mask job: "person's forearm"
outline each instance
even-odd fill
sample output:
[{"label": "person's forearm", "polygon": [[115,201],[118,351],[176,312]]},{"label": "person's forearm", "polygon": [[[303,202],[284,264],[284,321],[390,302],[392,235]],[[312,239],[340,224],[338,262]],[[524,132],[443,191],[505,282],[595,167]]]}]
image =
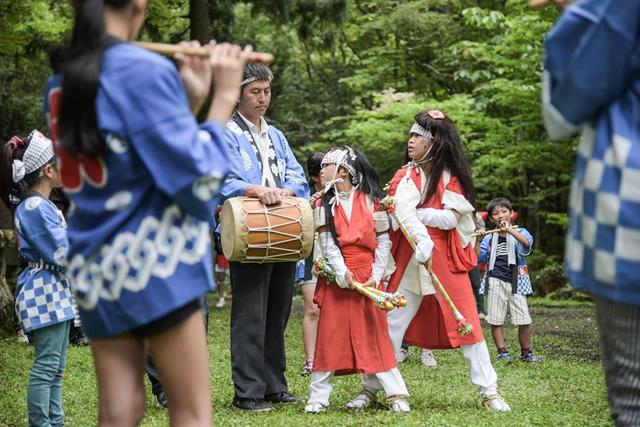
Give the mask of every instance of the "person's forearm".
[{"label": "person's forearm", "polygon": [[514,228],[510,228],[512,229],[509,229],[509,233],[513,235],[525,248],[529,248],[529,242],[525,236],[519,232]]},{"label": "person's forearm", "polygon": [[207,119],[224,123],[230,118],[238,98],[231,93],[220,93],[214,95],[208,112]]},{"label": "person's forearm", "polygon": [[255,184],[250,184],[252,185],[247,186],[245,190],[245,196],[248,197],[258,198],[263,190],[263,186]]}]

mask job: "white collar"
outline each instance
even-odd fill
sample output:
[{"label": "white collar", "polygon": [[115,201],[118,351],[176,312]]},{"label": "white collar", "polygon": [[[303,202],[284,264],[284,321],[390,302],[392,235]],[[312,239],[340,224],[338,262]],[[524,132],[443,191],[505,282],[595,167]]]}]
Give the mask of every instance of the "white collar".
[{"label": "white collar", "polygon": [[269,126],[263,116],[260,119],[260,131],[255,125],[255,124],[250,121],[240,113],[238,109],[238,114],[241,118],[244,121],[251,132],[257,134],[261,135],[261,136],[267,133],[268,131]]}]

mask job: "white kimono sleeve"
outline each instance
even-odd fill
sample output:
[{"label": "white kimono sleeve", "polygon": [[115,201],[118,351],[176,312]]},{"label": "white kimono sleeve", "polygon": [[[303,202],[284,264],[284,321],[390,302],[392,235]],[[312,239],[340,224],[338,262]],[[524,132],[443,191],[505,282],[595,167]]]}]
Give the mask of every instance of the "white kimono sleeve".
[{"label": "white kimono sleeve", "polygon": [[444,209],[454,210],[462,216],[457,222],[455,227],[459,236],[463,247],[467,247],[468,244],[472,242],[473,237],[472,235],[475,231],[476,228],[473,216],[474,208],[471,204],[463,195],[447,189],[445,189],[443,196],[442,202]]},{"label": "white kimono sleeve", "polygon": [[375,260],[372,266],[372,277],[377,285],[379,283],[385,275],[385,269],[386,271],[392,244],[388,233],[384,233],[376,236],[377,244],[375,251]]},{"label": "white kimono sleeve", "polygon": [[342,288],[348,288],[345,277],[347,269],[343,256],[330,233],[328,232],[320,232],[318,238],[323,252],[329,263],[336,275],[336,283]]},{"label": "white kimono sleeve", "polygon": [[[431,256],[434,245],[424,224],[418,219],[416,206],[420,204],[421,198],[421,194],[419,189],[415,185],[411,179],[403,178],[398,185],[395,196],[396,200],[396,214],[405,226],[409,234],[417,244],[414,253],[416,260],[420,263],[426,262]],[[394,224],[394,229],[399,228],[398,224]]]},{"label": "white kimono sleeve", "polygon": [[427,226],[444,230],[449,230],[454,228],[457,226],[458,222],[453,211],[448,209],[423,208],[425,209],[417,209],[417,216],[422,223]]}]

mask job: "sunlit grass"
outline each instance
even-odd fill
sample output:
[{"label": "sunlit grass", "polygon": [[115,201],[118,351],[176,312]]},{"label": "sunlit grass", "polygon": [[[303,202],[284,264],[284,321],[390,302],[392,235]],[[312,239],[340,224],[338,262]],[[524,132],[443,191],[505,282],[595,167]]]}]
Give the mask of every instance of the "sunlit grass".
[{"label": "sunlit grass", "polygon": [[[598,351],[594,315],[590,305],[552,307],[536,302],[532,308],[535,329],[534,349],[546,358],[542,365],[530,365],[517,361],[511,366],[497,365],[500,392],[513,407],[513,412],[506,414],[490,413],[481,407],[477,391],[470,383],[467,369],[460,351],[435,351],[439,366],[431,370],[420,365],[418,349],[413,349],[409,360],[400,366],[411,395],[410,402],[414,410],[410,414],[396,415],[388,412],[382,404],[376,408],[354,413],[344,409],[344,403],[360,390],[360,378],[356,376],[335,378],[331,406],[326,413],[314,416],[303,414],[303,404],[279,407],[268,413],[256,414],[241,413],[229,407],[234,392],[231,380],[229,341],[229,308],[211,310],[209,340],[212,388],[216,425],[257,425],[274,426],[323,425],[332,426],[357,425],[488,426],[600,426],[609,424],[607,401]],[[0,341],[0,425],[26,426],[26,388],[34,350],[12,338]],[[90,350],[86,347],[70,347],[63,386],[63,395],[66,426],[95,426],[97,410],[97,392]],[[287,331],[288,382],[292,393],[306,398],[309,379],[299,374],[303,359],[301,332],[301,302],[297,296]],[[156,406],[154,398],[148,389],[148,405],[143,426],[168,425],[167,413]],[[518,353],[516,330],[508,327],[507,338],[512,353]],[[492,358],[495,353],[489,332],[485,329]]]}]

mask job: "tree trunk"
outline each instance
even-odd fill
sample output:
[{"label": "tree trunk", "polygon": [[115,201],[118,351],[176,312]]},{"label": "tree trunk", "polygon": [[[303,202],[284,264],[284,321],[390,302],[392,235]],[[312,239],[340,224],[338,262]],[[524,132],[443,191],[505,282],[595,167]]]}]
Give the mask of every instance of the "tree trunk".
[{"label": "tree trunk", "polygon": [[196,40],[203,44],[207,43],[210,39],[208,5],[207,0],[190,0],[189,3],[190,6],[189,11],[190,27],[191,31],[190,35],[192,40]]},{"label": "tree trunk", "polygon": [[8,285],[6,278],[7,269],[7,265],[10,255],[10,251],[14,250],[14,246],[15,239],[12,231],[8,230],[0,231],[0,336],[7,336],[15,334],[14,315],[14,298],[11,289]]}]

